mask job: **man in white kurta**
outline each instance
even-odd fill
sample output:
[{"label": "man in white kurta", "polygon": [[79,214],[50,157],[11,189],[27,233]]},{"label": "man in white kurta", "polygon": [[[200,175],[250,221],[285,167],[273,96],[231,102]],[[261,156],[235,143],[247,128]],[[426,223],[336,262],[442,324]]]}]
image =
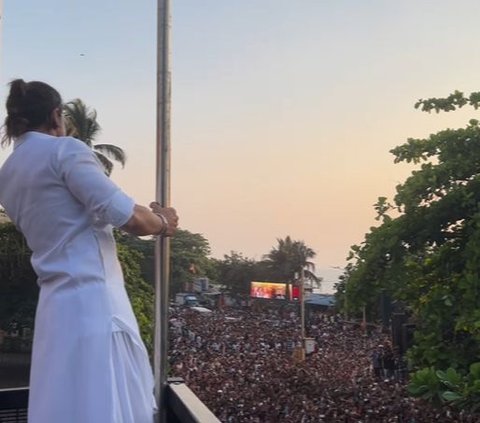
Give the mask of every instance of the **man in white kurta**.
[{"label": "man in white kurta", "polygon": [[0,170],[0,203],[15,224],[24,235],[32,252],[32,265],[37,274],[40,293],[36,314],[31,373],[28,421],[32,423],[152,423],[155,406],[153,396],[153,378],[146,350],[140,337],[137,323],[125,291],[122,272],[117,257],[112,227],[122,227],[133,215],[134,201],[120,190],[104,173],[92,150],[80,141],[69,137],[56,137],[33,131],[24,134],[14,142],[14,150]]}]

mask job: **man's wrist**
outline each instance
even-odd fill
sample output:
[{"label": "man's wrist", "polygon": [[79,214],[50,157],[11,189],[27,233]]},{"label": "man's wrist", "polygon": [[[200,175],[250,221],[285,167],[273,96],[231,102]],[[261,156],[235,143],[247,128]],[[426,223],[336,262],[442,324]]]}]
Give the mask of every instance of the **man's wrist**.
[{"label": "man's wrist", "polygon": [[162,236],[166,234],[168,227],[168,221],[166,217],[162,214],[157,212],[154,213],[161,219],[163,224],[162,227],[161,231],[156,235],[158,235]]}]

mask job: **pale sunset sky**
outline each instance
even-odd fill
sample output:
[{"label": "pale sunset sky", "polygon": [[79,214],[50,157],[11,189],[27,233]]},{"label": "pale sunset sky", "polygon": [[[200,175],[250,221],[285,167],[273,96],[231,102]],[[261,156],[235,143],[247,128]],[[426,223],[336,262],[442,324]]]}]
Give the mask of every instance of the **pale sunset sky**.
[{"label": "pale sunset sky", "polygon": [[[214,258],[235,250],[258,260],[276,244],[276,239],[289,235],[316,250],[317,273],[326,279],[325,291],[329,291],[340,271],[331,267],[344,267],[350,245],[360,243],[371,225],[376,224],[373,206],[379,196],[393,197],[395,186],[404,180],[412,168],[394,164],[389,150],[412,137],[422,137],[447,127],[461,127],[480,113],[470,110],[441,115],[421,113],[412,107],[419,98],[445,96],[457,89],[467,93],[480,90],[480,2],[476,0],[402,0],[172,0],[172,205],[178,209],[182,228],[202,234],[209,240]],[[128,160],[124,169],[117,165],[111,178],[143,205],[154,198],[156,22],[156,1],[96,0],[3,0],[1,51],[1,98],[4,103],[7,83],[16,77],[47,81],[59,90],[65,101],[78,97],[97,110],[102,130],[97,142],[117,144],[127,152]],[[7,157],[9,150],[0,151],[0,165]],[[2,106],[0,120],[6,115]]]}]

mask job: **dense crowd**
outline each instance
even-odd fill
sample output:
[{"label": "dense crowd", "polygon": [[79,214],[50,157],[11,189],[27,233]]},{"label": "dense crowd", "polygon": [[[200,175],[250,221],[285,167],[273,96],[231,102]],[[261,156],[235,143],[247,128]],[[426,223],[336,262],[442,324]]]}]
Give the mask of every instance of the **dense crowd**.
[{"label": "dense crowd", "polygon": [[172,314],[170,322],[171,335],[170,360],[172,375],[184,378],[188,385],[222,422],[231,423],[253,422],[257,423],[386,422],[425,423],[438,422],[475,422],[472,418],[457,414],[448,409],[435,409],[408,396],[406,392],[402,361],[391,348],[386,334],[374,332],[366,336],[362,330],[345,323],[336,317],[318,313],[310,316],[307,336],[315,339],[318,348],[303,360],[296,354],[301,343],[300,323],[297,314],[291,309],[274,309],[259,311],[231,309],[204,314],[188,309],[176,309]]}]

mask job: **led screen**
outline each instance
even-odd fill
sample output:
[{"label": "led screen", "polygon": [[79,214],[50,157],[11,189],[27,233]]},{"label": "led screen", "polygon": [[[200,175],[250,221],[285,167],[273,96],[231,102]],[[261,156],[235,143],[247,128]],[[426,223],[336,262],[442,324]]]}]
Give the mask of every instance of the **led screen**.
[{"label": "led screen", "polygon": [[261,282],[251,282],[251,287],[250,296],[253,298],[276,299],[286,299],[286,283]]}]

